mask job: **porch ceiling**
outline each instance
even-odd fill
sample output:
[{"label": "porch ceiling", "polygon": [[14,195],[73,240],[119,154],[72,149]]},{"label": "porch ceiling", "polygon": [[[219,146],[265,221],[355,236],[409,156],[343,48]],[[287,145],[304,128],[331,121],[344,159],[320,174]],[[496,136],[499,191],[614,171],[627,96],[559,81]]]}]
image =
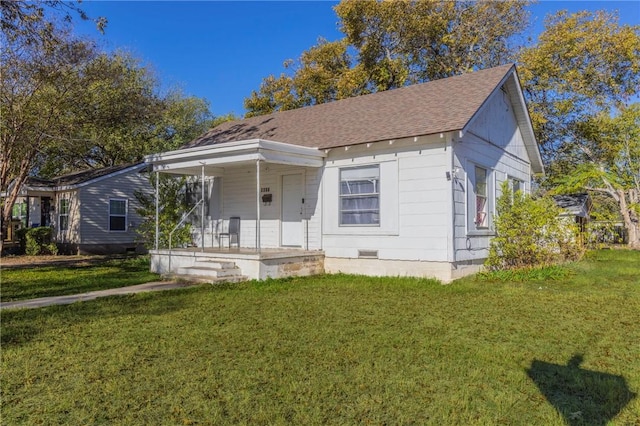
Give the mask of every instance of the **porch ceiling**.
[{"label": "porch ceiling", "polygon": [[324,162],[325,152],[314,148],[303,147],[284,143],[258,139],[185,149],[147,156],[144,161],[153,166],[153,170],[158,172],[185,175],[201,175],[203,165],[207,176],[223,176],[225,168],[252,165],[258,160],[270,163],[283,164],[307,167],[321,167]]}]

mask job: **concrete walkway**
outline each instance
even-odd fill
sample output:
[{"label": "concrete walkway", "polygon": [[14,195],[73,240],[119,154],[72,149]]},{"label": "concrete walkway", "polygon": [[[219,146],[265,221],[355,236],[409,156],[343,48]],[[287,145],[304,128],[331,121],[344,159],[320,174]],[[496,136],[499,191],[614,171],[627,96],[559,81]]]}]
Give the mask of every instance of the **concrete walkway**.
[{"label": "concrete walkway", "polygon": [[45,297],[34,299],[0,303],[0,309],[24,309],[46,307],[46,306],[70,304],[81,301],[86,301],[108,296],[132,294],[143,292],[158,291],[187,287],[195,284],[194,283],[170,281],[156,281],[132,286],[96,291],[73,295]]}]

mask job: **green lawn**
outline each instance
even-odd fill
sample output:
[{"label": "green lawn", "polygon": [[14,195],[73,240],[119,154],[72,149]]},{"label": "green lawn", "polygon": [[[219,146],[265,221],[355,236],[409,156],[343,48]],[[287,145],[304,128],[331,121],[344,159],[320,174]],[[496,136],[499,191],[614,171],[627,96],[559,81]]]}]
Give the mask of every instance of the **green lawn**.
[{"label": "green lawn", "polygon": [[[56,265],[8,268],[3,267],[0,276],[1,289],[0,294],[0,301],[4,302],[50,296],[60,296],[134,285],[159,280],[159,275],[149,272],[149,259],[145,256],[107,259],[100,258],[75,261],[65,265]],[[59,256],[63,262],[64,256]]]},{"label": "green lawn", "polygon": [[445,286],[427,280],[392,278],[380,279],[340,275],[217,286],[207,285],[172,291],[124,296],[44,309],[2,312],[2,424],[317,424],[550,425],[637,425],[640,418],[640,299],[640,252],[601,251],[570,267],[572,273],[563,279],[513,282],[467,279]]}]

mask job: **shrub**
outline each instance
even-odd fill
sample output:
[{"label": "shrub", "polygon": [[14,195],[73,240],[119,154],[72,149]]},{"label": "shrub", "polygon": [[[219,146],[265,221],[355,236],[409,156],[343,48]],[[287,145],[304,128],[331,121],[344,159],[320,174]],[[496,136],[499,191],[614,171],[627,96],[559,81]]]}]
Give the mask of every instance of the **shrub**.
[{"label": "shrub", "polygon": [[512,193],[506,181],[502,188],[502,194],[497,201],[495,224],[496,236],[492,239],[489,252],[489,256],[485,264],[491,271],[507,269],[515,269],[532,268],[550,265],[580,258],[584,252],[578,236],[579,231],[575,223],[559,218],[560,210],[553,200],[547,197],[534,198],[520,192]]},{"label": "shrub", "polygon": [[17,231],[17,233],[20,243],[21,250],[24,254],[33,256],[38,255],[45,254],[58,255],[58,250],[56,244],[52,242],[52,228],[48,227],[39,227],[35,228],[23,228]]}]

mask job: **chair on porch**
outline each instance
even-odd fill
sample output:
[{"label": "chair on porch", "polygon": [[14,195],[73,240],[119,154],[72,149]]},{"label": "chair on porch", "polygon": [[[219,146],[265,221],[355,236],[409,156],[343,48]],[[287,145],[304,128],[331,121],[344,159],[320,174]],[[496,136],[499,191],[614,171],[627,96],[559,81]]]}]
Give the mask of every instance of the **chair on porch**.
[{"label": "chair on porch", "polygon": [[218,234],[219,247],[221,248],[222,244],[223,238],[228,238],[229,244],[228,242],[228,247],[231,248],[231,246],[234,242],[239,249],[240,222],[240,217],[230,217],[228,224],[228,228],[227,232],[222,232]]}]

